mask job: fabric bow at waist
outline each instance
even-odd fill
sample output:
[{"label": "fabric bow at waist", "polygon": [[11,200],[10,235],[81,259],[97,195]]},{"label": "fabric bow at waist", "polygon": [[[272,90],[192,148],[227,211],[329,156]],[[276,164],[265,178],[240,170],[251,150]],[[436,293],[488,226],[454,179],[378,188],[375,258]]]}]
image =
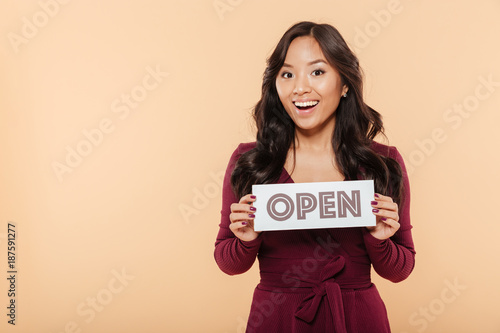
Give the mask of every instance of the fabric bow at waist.
[{"label": "fabric bow at waist", "polygon": [[347,333],[345,322],[344,310],[341,291],[339,284],[335,280],[335,276],[343,270],[345,264],[345,260],[343,256],[338,256],[331,260],[324,268],[321,274],[321,281],[302,281],[304,282],[312,284],[312,293],[305,297],[295,313],[295,316],[303,320],[308,323],[311,323],[315,317],[323,297],[326,296],[332,313],[332,328],[334,333]]},{"label": "fabric bow at waist", "polygon": [[322,301],[326,297],[331,313],[331,319],[327,322],[328,332],[347,333],[344,310],[343,297],[354,297],[352,293],[346,293],[342,294],[342,290],[354,290],[367,288],[371,286],[369,261],[355,260],[350,259],[347,266],[345,256],[337,255],[329,260],[316,274],[310,271],[306,274],[302,271],[297,270],[295,275],[290,268],[291,264],[281,258],[274,260],[266,258],[266,265],[261,264],[261,281],[259,285],[261,289],[273,292],[296,293],[305,294],[294,314],[297,319],[311,324],[316,316]]}]

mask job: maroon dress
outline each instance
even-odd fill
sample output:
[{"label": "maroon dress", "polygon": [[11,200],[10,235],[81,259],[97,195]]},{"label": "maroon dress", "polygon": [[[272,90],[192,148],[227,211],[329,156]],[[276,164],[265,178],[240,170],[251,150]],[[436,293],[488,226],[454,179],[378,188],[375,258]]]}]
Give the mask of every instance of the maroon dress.
[{"label": "maroon dress", "polygon": [[[224,179],[220,228],[215,245],[215,260],[222,271],[230,275],[241,274],[249,269],[258,257],[261,279],[254,292],[246,332],[275,333],[279,332],[294,333],[318,332],[353,333],[390,332],[386,308],[375,286],[370,280],[371,266],[382,277],[394,282],[402,281],[409,276],[414,266],[415,251],[411,234],[409,182],[402,158],[397,149],[374,142],[372,146],[377,153],[394,158],[403,168],[405,190],[399,210],[401,228],[388,240],[379,240],[372,236],[365,227],[278,231],[263,231],[255,240],[247,242],[238,239],[229,228],[230,205],[239,201],[231,189],[230,178],[236,162],[241,154],[255,147],[255,143],[240,144],[231,157]],[[294,183],[284,168],[278,183]]]}]

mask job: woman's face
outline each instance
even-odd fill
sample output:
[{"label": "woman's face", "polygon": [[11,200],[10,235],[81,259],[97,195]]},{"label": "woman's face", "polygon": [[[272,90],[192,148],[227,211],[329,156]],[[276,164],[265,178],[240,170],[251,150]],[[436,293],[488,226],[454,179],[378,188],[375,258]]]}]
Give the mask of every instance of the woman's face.
[{"label": "woman's face", "polygon": [[285,109],[296,125],[296,129],[311,134],[324,130],[334,130],[334,113],[338,106],[342,96],[347,90],[346,86],[342,85],[341,78],[336,69],[328,63],[317,41],[313,37],[305,36],[294,39],[290,45],[283,65],[276,79],[276,86],[279,97]]}]

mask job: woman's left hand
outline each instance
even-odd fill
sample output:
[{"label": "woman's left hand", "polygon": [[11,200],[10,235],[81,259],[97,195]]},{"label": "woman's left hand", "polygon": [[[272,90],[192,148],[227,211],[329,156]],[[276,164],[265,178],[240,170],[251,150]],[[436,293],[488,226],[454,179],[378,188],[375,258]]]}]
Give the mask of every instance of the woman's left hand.
[{"label": "woman's left hand", "polygon": [[400,228],[398,210],[398,205],[393,201],[391,197],[380,195],[382,194],[375,194],[375,200],[371,202],[373,207],[372,211],[375,216],[376,214],[376,226],[366,227],[374,237],[378,239],[383,240],[387,239],[394,235],[399,228]]}]

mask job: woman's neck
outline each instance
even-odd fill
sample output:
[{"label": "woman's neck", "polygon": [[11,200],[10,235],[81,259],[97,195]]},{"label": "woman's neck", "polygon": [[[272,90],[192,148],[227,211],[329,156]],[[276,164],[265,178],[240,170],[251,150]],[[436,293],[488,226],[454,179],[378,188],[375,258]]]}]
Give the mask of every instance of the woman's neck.
[{"label": "woman's neck", "polygon": [[327,128],[323,128],[319,130],[313,130],[315,131],[308,130],[296,129],[295,134],[295,148],[300,149],[318,151],[327,151],[333,154],[332,139],[334,128],[334,123]]}]

